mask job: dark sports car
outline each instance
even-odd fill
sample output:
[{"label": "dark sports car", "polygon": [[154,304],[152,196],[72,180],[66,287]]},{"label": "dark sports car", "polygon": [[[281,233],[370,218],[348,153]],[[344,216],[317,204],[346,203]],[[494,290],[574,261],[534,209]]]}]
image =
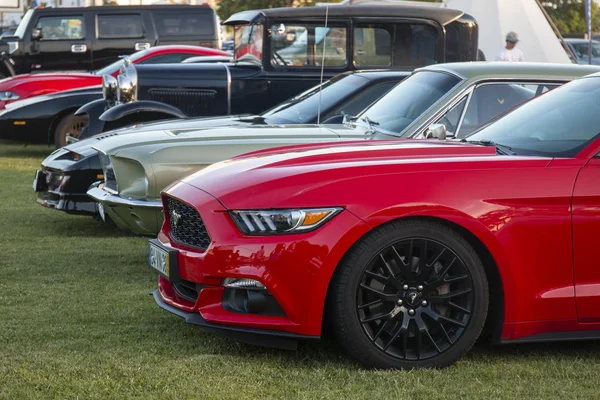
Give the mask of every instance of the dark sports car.
[{"label": "dark sports car", "polygon": [[245,125],[290,125],[324,123],[341,123],[344,114],[357,115],[410,73],[399,71],[379,71],[375,70],[341,74],[327,82],[287,101],[260,115],[246,115],[180,120],[171,120],[144,124],[139,126],[125,128],[96,136],[70,145],[55,151],[43,161],[42,168],[37,175],[34,188],[38,193],[38,202],[44,206],[72,213],[97,214],[96,203],[85,194],[91,184],[104,178],[97,151],[92,148],[99,141],[112,136],[143,132],[153,132],[167,130],[180,132],[199,130],[211,127]]}]

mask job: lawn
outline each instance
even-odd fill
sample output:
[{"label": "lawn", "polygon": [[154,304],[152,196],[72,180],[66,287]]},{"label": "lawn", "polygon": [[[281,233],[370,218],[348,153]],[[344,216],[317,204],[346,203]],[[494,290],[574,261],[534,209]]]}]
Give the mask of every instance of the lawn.
[{"label": "lawn", "polygon": [[0,143],[0,399],[57,398],[111,399],[118,398],[214,399],[281,398],[387,399],[392,398],[428,399],[461,397],[484,399],[511,398],[598,398],[600,394],[600,342],[490,347],[485,343],[478,344],[460,363],[441,371],[373,371],[364,369],[327,343],[302,344],[297,352],[267,349],[234,343],[205,332],[157,308],[149,293],[156,286],[156,276],[146,266],[146,239],[118,231],[89,217],[71,216],[38,206],[31,186],[35,169],[52,149],[46,146],[28,146]]}]

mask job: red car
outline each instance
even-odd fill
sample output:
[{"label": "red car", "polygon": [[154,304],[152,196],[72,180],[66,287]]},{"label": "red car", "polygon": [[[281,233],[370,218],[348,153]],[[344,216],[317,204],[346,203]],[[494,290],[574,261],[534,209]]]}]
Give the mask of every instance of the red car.
[{"label": "red car", "polygon": [[[462,142],[435,140],[373,141],[307,145],[260,151],[218,163],[172,185],[163,195],[165,222],[158,237],[149,244],[150,265],[160,271],[159,286],[154,296],[160,307],[200,325],[230,332],[239,340],[254,341],[263,333],[265,344],[278,346],[299,338],[319,338],[328,326],[349,354],[368,366],[379,368],[435,368],[447,366],[464,355],[484,332],[494,343],[600,339],[600,271],[596,239],[600,227],[600,73],[570,83],[545,94],[475,132]],[[378,129],[377,121],[370,121],[371,128]]]},{"label": "red car", "polygon": [[[5,108],[6,104],[17,100],[65,90],[101,85],[102,81],[102,75],[107,74],[116,76],[123,61],[119,60],[101,69],[89,73],[79,72],[43,73],[20,75],[0,80],[0,110]],[[196,56],[229,56],[228,52],[204,47],[179,45],[156,46],[135,53],[130,56],[132,63],[137,64],[178,63],[188,58]]]}]

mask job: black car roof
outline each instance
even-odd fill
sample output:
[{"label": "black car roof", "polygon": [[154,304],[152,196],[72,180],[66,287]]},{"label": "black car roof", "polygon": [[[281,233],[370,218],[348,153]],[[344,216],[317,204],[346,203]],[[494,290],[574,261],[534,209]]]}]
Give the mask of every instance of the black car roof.
[{"label": "black car roof", "polygon": [[325,17],[326,8],[328,8],[328,17],[395,17],[393,16],[401,17],[433,20],[441,25],[445,25],[466,14],[462,11],[445,8],[437,8],[429,6],[422,6],[382,3],[374,3],[355,5],[333,5],[328,7],[322,6],[291,8],[278,8],[258,10],[252,10],[240,12],[233,15],[222,24],[225,25],[231,25],[248,24],[261,21],[264,17],[273,18],[312,18]]}]

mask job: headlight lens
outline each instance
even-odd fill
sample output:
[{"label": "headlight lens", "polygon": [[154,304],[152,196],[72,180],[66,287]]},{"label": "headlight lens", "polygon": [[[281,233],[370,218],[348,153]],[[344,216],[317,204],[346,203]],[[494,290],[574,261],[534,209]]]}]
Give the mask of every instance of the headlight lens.
[{"label": "headlight lens", "polygon": [[15,100],[19,99],[19,97],[18,95],[14,93],[9,91],[4,91],[6,92],[0,92],[0,101],[4,101]]},{"label": "headlight lens", "polygon": [[265,210],[238,210],[230,211],[231,217],[240,231],[247,235],[258,235],[256,236],[300,233],[307,232],[315,229],[322,225],[342,210],[342,207],[333,207],[329,208],[301,209]]},{"label": "headlight lens", "polygon": [[132,102],[137,100],[137,71],[134,65],[129,65],[125,67],[124,72],[120,73],[117,78],[118,83],[116,92],[117,96],[117,101],[120,103],[125,103]]},{"label": "headlight lens", "polygon": [[118,187],[116,178],[110,157],[103,153],[99,152],[99,156],[102,167],[104,174],[104,188],[110,192],[118,193]]},{"label": "headlight lens", "polygon": [[117,98],[117,81],[112,75],[105,74],[102,78],[102,88],[103,98],[110,103],[111,106],[116,102]]}]

